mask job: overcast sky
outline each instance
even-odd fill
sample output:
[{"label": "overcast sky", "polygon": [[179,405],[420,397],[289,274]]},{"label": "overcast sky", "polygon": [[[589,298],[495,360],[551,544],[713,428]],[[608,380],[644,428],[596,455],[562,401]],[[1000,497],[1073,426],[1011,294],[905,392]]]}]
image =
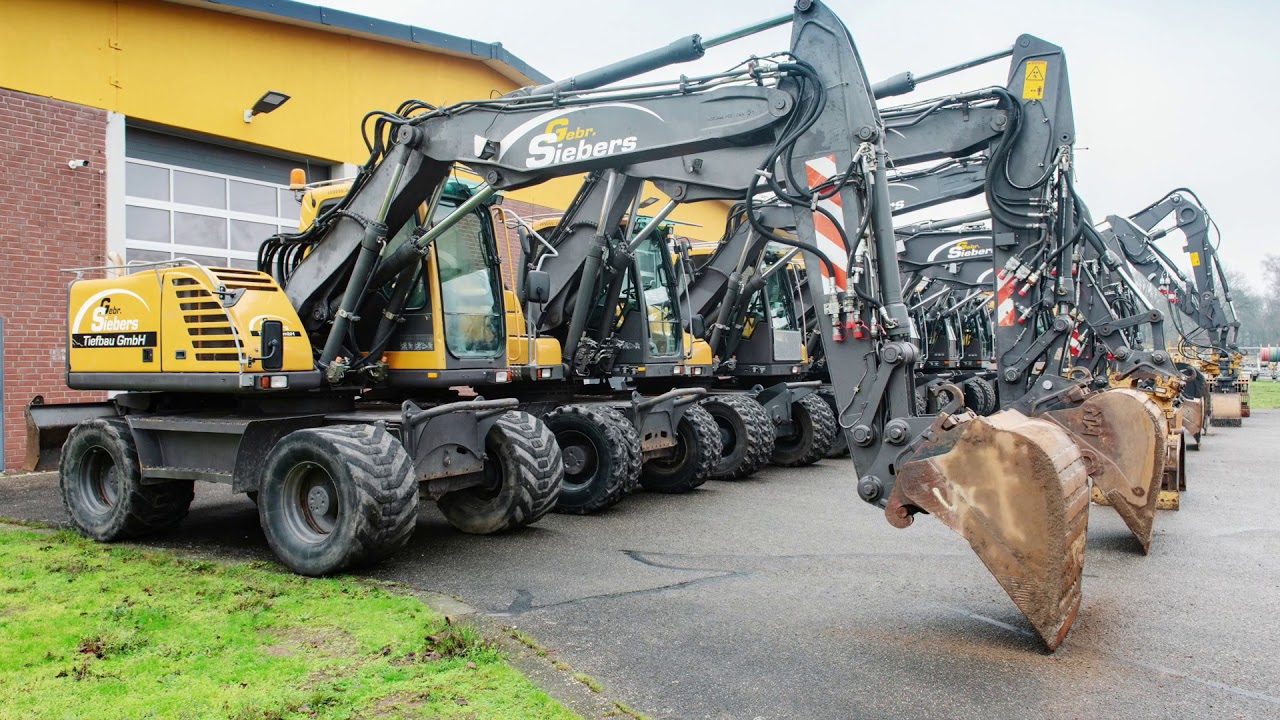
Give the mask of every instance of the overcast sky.
[{"label": "overcast sky", "polygon": [[[1066,2],[919,0],[827,0],[851,30],[873,81],[907,69],[919,74],[1009,46],[1020,33],[1031,33],[1064,47],[1067,54],[1078,136],[1077,186],[1096,218],[1135,213],[1179,185],[1196,191],[1224,233],[1221,253],[1228,266],[1246,272],[1256,287],[1261,284],[1260,256],[1280,251],[1271,211],[1280,204],[1273,170],[1280,170],[1280,3],[1274,0],[1166,0],[1159,2],[1081,0]],[[625,0],[562,2],[487,0],[480,2],[416,2],[409,0],[312,0],[318,4],[502,45],[538,70],[557,79],[645,51],[692,32],[710,36],[791,10],[787,0]],[[789,30],[781,28],[715,49],[697,63],[667,70],[666,76],[718,71],[750,55],[786,48]],[[1003,83],[1009,67],[1001,61],[923,86],[909,99]],[[1168,238],[1161,247],[1179,255],[1180,243]]]}]

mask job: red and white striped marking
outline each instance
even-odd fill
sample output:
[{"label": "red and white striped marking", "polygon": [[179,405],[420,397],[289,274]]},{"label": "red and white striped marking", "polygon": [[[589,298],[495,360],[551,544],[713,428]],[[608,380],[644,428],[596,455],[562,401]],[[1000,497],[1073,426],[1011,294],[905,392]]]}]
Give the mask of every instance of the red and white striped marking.
[{"label": "red and white striped marking", "polygon": [[1016,325],[1016,310],[1014,299],[1016,284],[1015,273],[1007,272],[1004,278],[1000,280],[997,290],[997,311],[998,325],[1002,327],[1011,327]]},{"label": "red and white striped marking", "polygon": [[1072,357],[1079,357],[1083,348],[1079,328],[1072,330],[1069,343],[1069,351]]},{"label": "red and white striped marking", "polygon": [[[830,293],[837,289],[842,292],[847,291],[848,280],[846,271],[848,255],[848,250],[842,242],[840,232],[827,216],[814,211],[813,215],[817,237],[817,245],[835,265],[835,277],[832,278],[824,263],[820,264],[825,292]],[[838,173],[834,154],[805,161],[807,180],[811,189],[826,182]],[[843,227],[843,214],[840,195],[837,193],[829,197],[818,201],[818,206],[831,213]]]}]

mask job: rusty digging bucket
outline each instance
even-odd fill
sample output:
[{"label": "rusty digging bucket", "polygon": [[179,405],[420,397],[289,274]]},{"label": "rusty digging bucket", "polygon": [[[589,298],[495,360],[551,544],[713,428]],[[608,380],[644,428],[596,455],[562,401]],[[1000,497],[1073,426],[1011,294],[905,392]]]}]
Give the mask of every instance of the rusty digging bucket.
[{"label": "rusty digging bucket", "polygon": [[1111,389],[1087,395],[1077,406],[1045,412],[1040,416],[1058,425],[1069,434],[1079,447],[1093,481],[1094,495],[1114,507],[1139,543],[1144,554],[1149,552],[1155,517],[1168,463],[1168,422],[1159,406],[1143,392],[1129,389]]},{"label": "rusty digging bucket", "polygon": [[1211,418],[1210,423],[1212,427],[1242,427],[1243,407],[1240,393],[1211,392],[1209,396],[1211,407]]},{"label": "rusty digging bucket", "polygon": [[1182,402],[1177,411],[1179,421],[1183,430],[1186,448],[1195,451],[1200,450],[1203,429],[1205,422],[1205,405],[1202,398],[1183,398]]},{"label": "rusty digging bucket", "polygon": [[984,417],[939,415],[928,439],[900,469],[885,512],[888,521],[899,528],[911,524],[913,512],[927,511],[965,538],[1051,651],[1061,645],[1079,611],[1089,502],[1085,462],[1072,438],[1057,425],[1010,410]]}]

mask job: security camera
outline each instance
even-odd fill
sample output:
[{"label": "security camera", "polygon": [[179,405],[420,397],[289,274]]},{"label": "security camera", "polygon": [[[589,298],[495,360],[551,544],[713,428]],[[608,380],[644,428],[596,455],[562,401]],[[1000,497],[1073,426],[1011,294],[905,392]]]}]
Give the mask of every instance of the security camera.
[{"label": "security camera", "polygon": [[69,168],[73,169],[82,168],[86,168],[90,166],[90,161],[86,159],[72,159],[67,162]]}]

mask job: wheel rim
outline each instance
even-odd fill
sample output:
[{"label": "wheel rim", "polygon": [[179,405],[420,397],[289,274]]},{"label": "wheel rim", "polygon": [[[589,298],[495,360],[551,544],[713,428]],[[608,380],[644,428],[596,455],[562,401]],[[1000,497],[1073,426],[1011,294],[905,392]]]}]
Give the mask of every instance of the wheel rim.
[{"label": "wheel rim", "polygon": [[647,462],[645,466],[651,473],[656,472],[660,474],[673,474],[682,468],[692,455],[691,446],[695,442],[692,431],[687,428],[688,420],[682,420],[677,428],[677,442],[672,456],[668,458],[655,458]]},{"label": "wheel rim", "polygon": [[303,462],[291,469],[283,482],[284,512],[285,524],[291,534],[301,541],[311,544],[317,544],[326,540],[336,528],[342,513],[340,498],[335,482],[327,470],[314,462]]},{"label": "wheel rim", "polygon": [[496,425],[490,432],[486,440],[487,457],[484,461],[482,475],[483,480],[480,484],[450,493],[449,495],[461,493],[471,501],[484,505],[492,502],[500,497],[503,491],[506,476],[509,471],[505,454],[501,451],[500,436],[500,430]]},{"label": "wheel rim", "polygon": [[798,401],[792,404],[792,424],[793,432],[787,436],[779,435],[775,441],[775,452],[792,453],[806,451],[813,441],[812,421],[806,408]]},{"label": "wheel rim", "polygon": [[593,443],[585,434],[575,430],[565,430],[556,436],[561,448],[565,472],[561,490],[580,489],[590,484],[599,470],[599,455]]},{"label": "wheel rim", "polygon": [[94,446],[86,451],[84,461],[81,465],[81,471],[76,479],[86,506],[93,514],[101,515],[110,512],[117,502],[119,495],[119,473],[114,459],[106,449],[100,446]]},{"label": "wheel rim", "polygon": [[732,455],[736,446],[737,434],[729,418],[724,417],[717,414],[714,418],[719,430],[722,443],[722,457]]}]

